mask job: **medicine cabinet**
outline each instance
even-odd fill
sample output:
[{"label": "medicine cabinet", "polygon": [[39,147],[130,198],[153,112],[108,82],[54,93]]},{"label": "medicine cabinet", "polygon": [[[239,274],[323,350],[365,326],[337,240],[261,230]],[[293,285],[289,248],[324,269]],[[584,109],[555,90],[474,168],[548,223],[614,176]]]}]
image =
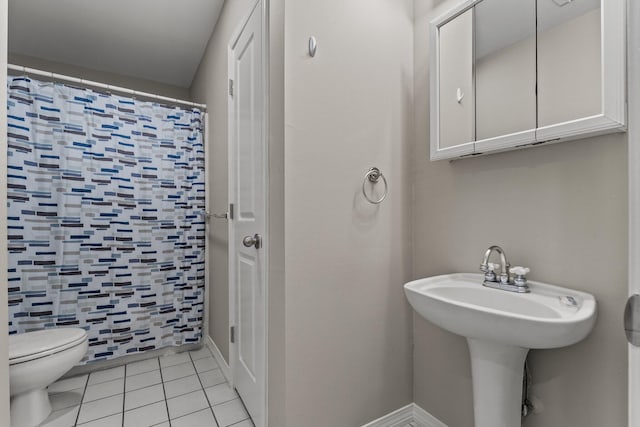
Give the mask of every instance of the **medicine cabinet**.
[{"label": "medicine cabinet", "polygon": [[431,66],[431,160],[449,159],[484,154],[626,130],[626,49],[625,0],[467,0],[431,22],[430,44]]}]

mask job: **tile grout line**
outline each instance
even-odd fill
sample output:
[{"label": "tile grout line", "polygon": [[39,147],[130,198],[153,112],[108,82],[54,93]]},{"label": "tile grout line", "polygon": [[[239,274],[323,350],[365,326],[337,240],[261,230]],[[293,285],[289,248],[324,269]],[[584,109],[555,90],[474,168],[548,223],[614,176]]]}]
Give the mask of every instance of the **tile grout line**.
[{"label": "tile grout line", "polygon": [[[85,388],[85,392],[83,394],[79,410],[76,419],[76,423],[71,427],[76,427],[84,425],[89,423],[93,423],[95,421],[110,417],[118,414],[112,414],[101,416],[101,417],[89,420],[79,425],[77,424],[79,420],[79,415],[81,407],[86,403],[90,403],[105,399],[106,399],[119,395],[117,394],[86,402],[84,402],[84,395],[86,392],[86,388],[89,387],[87,378],[87,384]],[[92,384],[95,385],[99,385],[110,381],[105,381],[100,383]],[[123,392],[123,407],[124,405],[124,394]],[[115,381],[119,380],[119,378],[116,379],[111,381]],[[124,417],[122,422],[124,423]],[[125,372],[126,374],[126,367]],[[95,371],[98,372],[100,371]]]},{"label": "tile grout line", "polygon": [[126,394],[127,371],[127,364],[125,364],[124,367],[123,391],[122,411],[121,426],[124,427],[124,416],[125,412]]},{"label": "tile grout line", "polygon": [[[138,409],[143,408],[163,402],[161,401],[156,401],[158,402],[153,402],[149,403],[130,409],[125,412],[128,412],[133,411]],[[117,414],[111,414],[109,415],[107,415],[96,419],[100,419],[115,415]],[[166,422],[167,421],[162,421],[156,424],[161,424]],[[161,384],[157,384],[155,385],[159,385]],[[95,420],[90,420],[93,421]]]},{"label": "tile grout line", "polygon": [[[248,418],[246,418],[237,422],[236,424],[237,424],[248,419],[250,419],[253,425],[254,424],[252,419],[247,409],[247,408],[239,394],[238,395],[238,399],[242,405],[245,411],[248,416]],[[230,427],[234,424],[231,425],[227,427]],[[236,393],[237,395],[237,392]]]},{"label": "tile grout line", "polygon": [[216,415],[214,410],[213,412],[213,405],[212,405],[206,392],[203,384],[196,367],[193,359],[190,352],[189,351],[189,356],[197,376],[199,382],[208,404],[209,404],[209,408],[214,418],[214,420],[217,426],[220,427],[220,423],[218,421]]},{"label": "tile grout line", "polygon": [[[205,396],[210,405],[215,420],[219,427],[231,427],[242,422],[247,420],[251,420],[251,423],[255,425],[241,397],[234,388],[233,390],[236,395],[237,396],[233,398],[222,402],[217,403],[216,405],[212,405],[209,400],[208,396],[205,391]],[[238,421],[236,423],[226,426],[221,426],[218,422],[217,418],[213,409],[214,406],[218,406],[232,401],[236,399],[240,401],[244,409],[248,416],[248,417]],[[225,379],[225,382],[212,386],[213,387],[222,384],[226,384],[230,385]],[[213,356],[210,351],[210,356]],[[209,372],[208,370],[203,372]],[[200,379],[198,374],[199,381]],[[194,367],[195,369],[195,362]]]},{"label": "tile grout line", "polygon": [[88,375],[87,373],[87,378],[84,386],[83,391],[81,398],[80,404],[78,407],[78,411],[76,415],[76,419],[73,427],[77,426],[79,419],[79,417],[82,407],[86,390],[88,386],[88,382],[90,377],[90,372]]},{"label": "tile grout line", "polygon": [[[82,404],[90,403],[116,396],[124,393],[117,393],[117,392],[114,394],[110,394],[89,400],[85,401],[83,400]],[[87,388],[91,386],[93,387],[98,386],[102,386],[108,383],[119,381],[122,378],[117,378],[112,380],[111,380],[101,383],[99,383],[87,386]]]},{"label": "tile grout line", "polygon": [[111,417],[114,415],[118,415],[116,414],[111,414],[109,415],[101,416],[101,417],[87,421],[86,422],[74,427],[81,427],[87,424],[107,418]]},{"label": "tile grout line", "polygon": [[[207,396],[202,383],[200,379],[197,370],[195,375],[198,379],[201,386],[201,390],[196,390],[180,394],[172,397],[172,399],[199,391],[203,392],[209,406],[208,408],[203,408],[192,411],[175,418],[175,420],[191,415],[195,413],[203,411],[207,409],[211,410],[215,421],[218,426],[220,426],[216,418],[214,413],[213,408]],[[194,375],[187,375],[189,376],[173,379],[175,380],[167,381],[170,382],[175,381],[189,377]],[[240,397],[237,397],[220,403],[217,405],[228,402],[232,400],[238,399]],[[193,365],[193,360],[191,360],[191,361]],[[188,361],[183,363],[189,363]],[[208,370],[203,372],[209,372]],[[169,399],[165,399],[166,402]],[[246,420],[244,419],[238,422]],[[175,366],[174,364],[170,366]],[[148,406],[147,404],[143,406]],[[220,383],[219,385],[224,383]],[[194,367],[195,370],[195,364]]]},{"label": "tile grout line", "polygon": [[[182,415],[176,419],[182,418],[204,410],[209,409],[211,412],[217,425],[221,427],[213,410],[213,406],[210,401],[207,395],[202,381],[200,377],[200,373],[210,372],[217,368],[214,368],[207,371],[199,372],[198,371],[195,365],[195,361],[189,351],[189,360],[194,369],[198,382],[201,387],[200,391],[204,392],[206,400],[208,404],[208,408],[202,408]],[[168,420],[155,425],[162,424],[166,422],[171,426],[172,425],[168,406],[168,400],[165,387],[165,382],[159,357],[156,358],[159,368],[159,372],[163,389],[163,396],[167,412]],[[91,372],[87,374],[87,378],[84,385],[80,403],[73,427],[77,427],[79,419],[80,412],[85,403],[90,403],[83,400],[89,386],[89,380],[92,374]],[[125,363],[124,367],[123,386],[122,419],[121,424],[124,427],[124,417],[126,406],[126,397],[127,393],[126,389],[127,377],[127,367]],[[91,422],[110,417],[117,414],[109,414],[86,422]],[[239,398],[244,407],[244,402],[237,396],[233,398],[217,404],[220,405]],[[184,393],[171,397],[174,398],[198,391],[198,390]],[[140,408],[158,403],[159,402],[153,402],[133,409]],[[170,381],[177,381],[181,379],[189,377],[189,374],[185,377],[176,378]],[[251,418],[249,417],[239,421],[229,426],[237,424]],[[100,399],[97,399],[91,402],[115,396],[118,394],[111,396],[106,396]],[[225,380],[223,383],[213,385],[212,387],[227,383]],[[152,371],[135,374],[137,375],[141,375]],[[102,384],[109,381],[105,381],[97,384]],[[210,353],[208,357],[213,357]],[[138,390],[140,390],[147,387],[143,387]],[[110,380],[111,381],[115,381],[118,379]],[[205,357],[197,360],[205,359]]]},{"label": "tile grout line", "polygon": [[[255,424],[253,424],[253,420],[249,417],[249,418],[244,419],[232,424],[226,427],[232,427],[240,424],[247,420],[250,420],[253,425],[255,426]],[[407,426],[403,426],[401,427],[405,427]]]},{"label": "tile grout line", "polygon": [[[255,426],[254,422],[249,413],[244,402],[241,397],[237,392],[237,391],[234,387],[233,390],[237,397],[234,398],[226,401],[218,403],[216,406],[219,405],[229,402],[233,400],[239,400],[245,411],[247,415],[247,418],[245,418],[227,426],[218,426],[221,427],[231,427],[247,420],[250,420],[253,425]],[[217,419],[215,415],[215,411],[213,411],[213,405],[210,403],[214,417],[215,418],[217,423]],[[228,384],[228,381],[225,381],[226,384]],[[207,395],[207,399],[208,401],[208,397]],[[225,383],[220,383],[223,384]]]},{"label": "tile grout line", "polygon": [[169,412],[168,403],[165,387],[163,374],[162,369],[162,367],[159,356],[158,358],[158,362],[159,370],[161,381],[162,386],[165,405],[167,413],[167,421],[169,425],[169,427],[171,427],[171,416]]},{"label": "tile grout line", "polygon": [[[230,401],[237,400],[241,400],[240,396],[236,393],[236,397],[230,398],[232,399],[225,400],[215,404],[216,405],[212,405],[212,409],[215,406],[219,406],[225,403],[232,402]],[[217,384],[219,385],[224,384],[226,383],[220,383],[222,384]],[[235,393],[235,390],[234,391]],[[246,407],[245,408],[246,410]]]},{"label": "tile grout line", "polygon": [[[207,409],[211,410],[211,407],[207,407],[209,408],[202,408],[185,414],[175,418],[172,420],[178,420],[185,417],[204,411],[208,410]],[[217,420],[216,423],[217,425]],[[242,421],[244,421],[243,419]],[[215,419],[215,416],[214,417]]]}]

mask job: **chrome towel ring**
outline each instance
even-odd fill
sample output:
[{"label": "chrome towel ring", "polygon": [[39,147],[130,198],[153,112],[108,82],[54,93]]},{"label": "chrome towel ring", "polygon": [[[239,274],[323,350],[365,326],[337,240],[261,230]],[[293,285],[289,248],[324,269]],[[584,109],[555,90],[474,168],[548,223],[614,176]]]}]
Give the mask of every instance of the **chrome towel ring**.
[{"label": "chrome towel ring", "polygon": [[[362,187],[362,192],[364,196],[367,201],[373,204],[379,204],[386,198],[388,191],[388,184],[386,179],[383,173],[376,167],[371,167],[365,175]],[[366,187],[367,180],[372,183],[377,183],[381,177],[384,184],[384,191],[381,197],[377,200],[373,200],[367,195],[365,185]]]}]

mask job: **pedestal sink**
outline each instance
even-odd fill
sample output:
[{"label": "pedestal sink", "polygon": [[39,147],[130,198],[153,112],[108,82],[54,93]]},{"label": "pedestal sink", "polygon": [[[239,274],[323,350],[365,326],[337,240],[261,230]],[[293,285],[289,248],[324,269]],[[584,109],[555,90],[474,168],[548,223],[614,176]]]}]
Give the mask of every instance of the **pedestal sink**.
[{"label": "pedestal sink", "polygon": [[473,387],[475,427],[512,427],[521,425],[521,405],[524,362],[529,349],[541,349],[563,347],[579,342],[589,334],[596,320],[596,301],[592,295],[574,290],[533,281],[529,282],[530,293],[515,293],[483,286],[484,275],[479,274],[451,274],[417,280],[404,284],[405,293],[414,310],[427,320],[453,333],[466,337],[471,356]]}]

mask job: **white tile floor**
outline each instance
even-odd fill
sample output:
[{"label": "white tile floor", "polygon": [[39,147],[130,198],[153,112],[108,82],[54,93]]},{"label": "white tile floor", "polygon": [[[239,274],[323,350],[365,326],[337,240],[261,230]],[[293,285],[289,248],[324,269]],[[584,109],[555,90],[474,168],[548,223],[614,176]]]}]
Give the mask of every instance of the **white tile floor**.
[{"label": "white tile floor", "polygon": [[239,397],[226,381],[215,360],[207,348],[203,349],[131,363],[125,366],[94,372],[90,374],[60,380],[48,388],[54,412],[40,427],[142,427],[147,426],[170,427],[250,427],[254,426]]}]

